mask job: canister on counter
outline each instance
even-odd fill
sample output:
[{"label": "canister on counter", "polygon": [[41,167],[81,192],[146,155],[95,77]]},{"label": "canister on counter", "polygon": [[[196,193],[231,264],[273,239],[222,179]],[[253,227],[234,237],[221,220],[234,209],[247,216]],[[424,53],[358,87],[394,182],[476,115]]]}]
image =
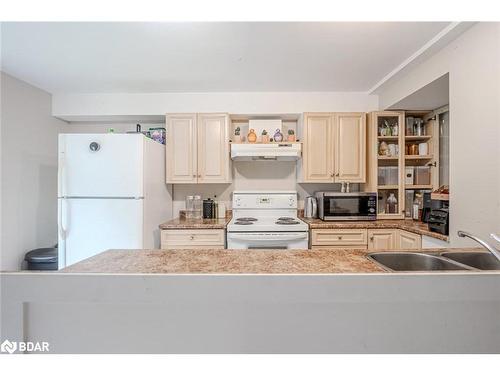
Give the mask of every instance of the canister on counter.
[{"label": "canister on counter", "polygon": [[203,218],[205,219],[209,219],[213,218],[214,202],[211,198],[207,198],[209,199],[203,200]]}]

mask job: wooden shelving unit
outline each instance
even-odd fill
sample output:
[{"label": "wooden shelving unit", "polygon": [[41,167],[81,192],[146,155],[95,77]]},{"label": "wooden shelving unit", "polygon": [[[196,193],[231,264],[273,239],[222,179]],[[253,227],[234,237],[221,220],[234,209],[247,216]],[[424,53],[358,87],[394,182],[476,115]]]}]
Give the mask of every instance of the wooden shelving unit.
[{"label": "wooden shelving unit", "polygon": [[[428,184],[415,183],[413,184],[405,184],[405,191],[410,194],[405,194],[405,207],[413,203],[416,194],[421,194],[425,191],[431,191],[437,188],[438,182],[437,163],[435,159],[435,155],[439,155],[439,146],[438,142],[439,138],[437,122],[432,118],[432,112],[426,111],[421,111],[413,112],[407,111],[405,114],[405,152],[408,145],[426,143],[428,155],[405,155],[405,175],[407,167],[414,167],[413,172],[415,182],[417,182],[416,172],[429,173]],[[414,124],[417,122],[421,124],[420,135],[414,135],[413,130],[417,130],[414,125],[412,129],[410,125],[412,117]],[[406,210],[406,216],[409,216],[411,210]]]},{"label": "wooden shelving unit", "polygon": [[[438,128],[436,122],[431,117],[432,113],[428,111],[408,112],[373,112],[368,115],[368,167],[367,182],[364,187],[365,191],[376,191],[378,195],[377,215],[379,219],[395,219],[404,218],[407,195],[411,195],[411,191],[418,192],[435,190],[438,186],[437,163],[435,157],[439,155],[438,134]],[[407,155],[407,145],[413,145],[427,142],[427,155]],[[386,200],[392,192],[398,201],[398,213],[386,213]],[[399,151],[398,155],[379,155],[380,142],[384,142],[394,150],[394,146],[389,145],[396,145]],[[410,133],[410,124],[413,120],[408,120],[408,133],[406,120],[408,117],[419,118],[417,122],[423,124],[418,136],[413,134],[413,125]],[[406,167],[415,167],[407,173],[414,173],[414,183],[406,183],[407,178],[411,178],[411,174],[407,175]],[[388,132],[387,128],[395,125],[399,126],[393,136],[392,129]],[[424,173],[428,172],[426,168],[430,168],[430,177],[428,185]],[[413,203],[412,199],[409,206]]]},{"label": "wooden shelving unit", "polygon": [[[368,164],[367,182],[365,185],[365,191],[375,191],[378,193],[377,214],[378,218],[383,219],[400,219],[404,217],[404,207],[400,206],[404,199],[404,189],[403,185],[404,179],[404,114],[400,112],[383,111],[385,112],[373,112],[368,115]],[[387,212],[387,199],[392,193],[398,201],[396,212],[391,213]],[[386,142],[389,150],[389,155],[379,155],[379,147],[382,142]],[[393,153],[396,148],[396,154],[390,154],[392,148]]]}]

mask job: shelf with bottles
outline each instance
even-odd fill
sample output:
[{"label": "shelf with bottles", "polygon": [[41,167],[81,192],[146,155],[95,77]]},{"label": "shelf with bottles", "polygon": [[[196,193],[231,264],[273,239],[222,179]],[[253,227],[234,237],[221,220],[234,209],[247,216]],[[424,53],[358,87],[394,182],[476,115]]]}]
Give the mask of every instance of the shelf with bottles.
[{"label": "shelf with bottles", "polygon": [[398,189],[388,189],[386,190],[380,190],[378,193],[377,211],[377,215],[396,216],[400,215],[399,201],[398,197],[399,193]]},{"label": "shelf with bottles", "polygon": [[[423,201],[424,193],[429,193],[433,190],[429,189],[409,189],[405,191],[405,207],[404,214],[405,218],[415,218],[415,214],[419,221],[420,219],[421,211],[423,207]],[[417,212],[414,212],[415,208],[414,207],[416,204],[418,207]]]}]

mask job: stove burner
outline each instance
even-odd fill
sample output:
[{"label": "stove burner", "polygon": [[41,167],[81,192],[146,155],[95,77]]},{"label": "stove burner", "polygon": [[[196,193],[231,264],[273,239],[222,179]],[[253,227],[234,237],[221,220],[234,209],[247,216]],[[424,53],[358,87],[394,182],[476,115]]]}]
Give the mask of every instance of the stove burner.
[{"label": "stove burner", "polygon": [[243,217],[239,218],[236,218],[236,221],[247,222],[253,222],[258,220],[258,219],[251,217]]},{"label": "stove burner", "polygon": [[292,225],[301,224],[297,221],[287,220],[280,220],[276,221],[276,224],[281,225]]},{"label": "stove burner", "polygon": [[251,221],[235,221],[235,223],[233,224],[238,225],[253,225],[253,222]]},{"label": "stove burner", "polygon": [[296,218],[292,217],[280,217],[276,220],[281,221],[296,221]]}]

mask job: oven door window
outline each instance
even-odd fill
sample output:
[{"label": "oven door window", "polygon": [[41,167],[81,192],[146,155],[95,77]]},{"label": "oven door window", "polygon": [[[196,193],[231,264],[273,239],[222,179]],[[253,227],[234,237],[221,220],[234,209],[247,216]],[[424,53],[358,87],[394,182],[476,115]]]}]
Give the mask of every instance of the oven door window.
[{"label": "oven door window", "polygon": [[369,215],[368,211],[368,207],[369,197],[325,197],[324,200],[324,212],[325,216],[334,217],[359,216],[365,216]]}]

